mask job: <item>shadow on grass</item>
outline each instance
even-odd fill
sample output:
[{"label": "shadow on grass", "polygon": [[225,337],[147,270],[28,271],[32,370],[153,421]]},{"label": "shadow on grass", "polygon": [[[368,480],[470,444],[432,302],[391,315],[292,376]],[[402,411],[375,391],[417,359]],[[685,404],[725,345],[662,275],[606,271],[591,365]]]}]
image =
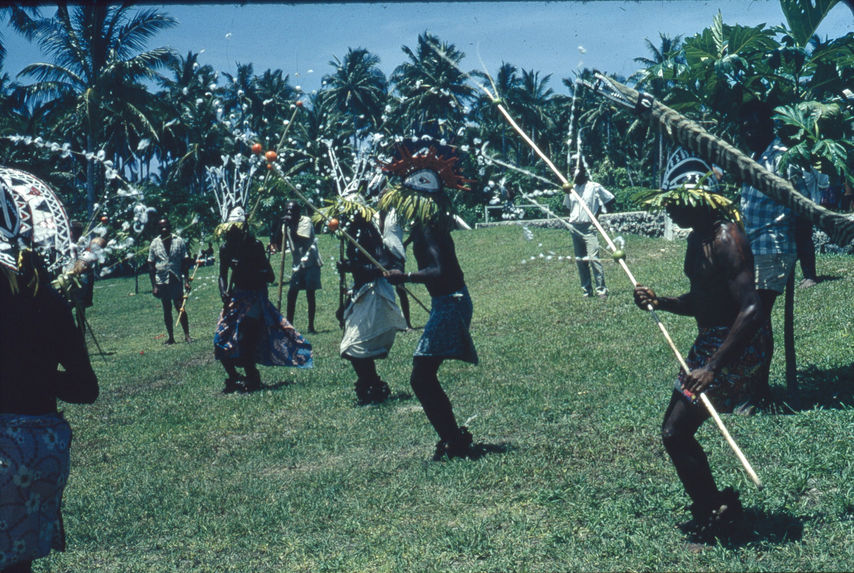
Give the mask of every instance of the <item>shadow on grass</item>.
[{"label": "shadow on grass", "polygon": [[788,543],[801,540],[804,529],[803,521],[787,513],[770,513],[754,508],[745,510],[743,521],[739,526],[730,536],[720,539],[721,544],[728,548],[736,548],[753,543],[764,542],[778,544]]},{"label": "shadow on grass", "polygon": [[287,381],[282,381],[270,383],[261,383],[260,387],[256,389],[250,389],[240,388],[237,393],[244,394],[250,394],[263,391],[274,390],[278,390],[284,387],[290,386],[296,383],[294,380],[285,380]]},{"label": "shadow on grass", "polygon": [[842,277],[841,276],[829,275],[819,275],[816,282],[818,283],[831,282],[836,281],[842,279]]},{"label": "shadow on grass", "polygon": [[689,533],[687,536],[690,550],[697,552],[718,544],[728,549],[737,549],[751,544],[764,543],[780,544],[798,541],[802,539],[804,528],[802,521],[787,513],[770,513],[754,508],[745,510],[743,519],[729,531],[710,534],[695,534]]},{"label": "shadow on grass", "polygon": [[854,363],[845,366],[831,369],[821,369],[811,366],[797,372],[798,386],[798,393],[794,396],[789,396],[785,388],[777,388],[773,395],[774,401],[770,409],[775,413],[783,414],[809,410],[819,407],[825,409],[840,409],[854,405]]},{"label": "shadow on grass", "polygon": [[474,460],[479,459],[488,454],[503,454],[512,450],[513,446],[508,442],[502,442],[497,444],[483,443],[478,442],[472,445],[472,451],[468,458]]}]

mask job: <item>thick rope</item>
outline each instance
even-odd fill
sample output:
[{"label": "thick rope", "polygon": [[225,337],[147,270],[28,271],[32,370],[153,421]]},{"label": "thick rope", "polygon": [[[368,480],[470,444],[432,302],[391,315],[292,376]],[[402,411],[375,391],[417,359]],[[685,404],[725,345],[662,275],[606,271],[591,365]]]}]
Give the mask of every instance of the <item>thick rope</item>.
[{"label": "thick rope", "polygon": [[636,104],[632,106],[641,114],[647,114],[662,125],[668,137],[696,153],[707,162],[719,165],[726,171],[735,175],[739,180],[752,186],[774,200],[790,209],[796,214],[808,220],[828,234],[833,242],[843,247],[854,241],[854,218],[833,212],[812,202],[797,191],[790,182],[768,170],[730,144],[710,134],[699,125],[678,112],[659,102],[647,94],[643,94],[609,78],[601,77],[604,81]]}]

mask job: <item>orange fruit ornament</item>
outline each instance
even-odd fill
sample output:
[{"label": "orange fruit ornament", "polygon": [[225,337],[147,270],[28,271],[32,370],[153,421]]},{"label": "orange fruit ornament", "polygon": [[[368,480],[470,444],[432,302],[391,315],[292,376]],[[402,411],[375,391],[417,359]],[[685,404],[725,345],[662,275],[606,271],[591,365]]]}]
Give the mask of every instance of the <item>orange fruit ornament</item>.
[{"label": "orange fruit ornament", "polygon": [[337,218],[333,218],[329,220],[327,225],[331,232],[332,231],[336,231],[339,227],[339,221]]},{"label": "orange fruit ornament", "polygon": [[265,153],[265,157],[268,162],[273,162],[275,161],[277,157],[277,153],[273,150],[269,150]]},{"label": "orange fruit ornament", "polygon": [[258,155],[262,152],[263,148],[261,144],[259,143],[254,143],[251,147],[251,149],[252,153]]}]

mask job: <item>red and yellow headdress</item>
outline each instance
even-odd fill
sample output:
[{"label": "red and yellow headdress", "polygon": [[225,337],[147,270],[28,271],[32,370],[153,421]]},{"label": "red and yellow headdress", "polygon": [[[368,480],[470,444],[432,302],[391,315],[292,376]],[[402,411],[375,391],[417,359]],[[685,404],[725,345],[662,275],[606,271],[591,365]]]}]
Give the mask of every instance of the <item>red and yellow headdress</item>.
[{"label": "red and yellow headdress", "polygon": [[396,156],[391,162],[381,163],[384,172],[391,176],[400,178],[400,182],[389,187],[380,199],[379,206],[381,210],[394,208],[402,218],[423,223],[447,221],[453,219],[453,205],[448,197],[442,192],[444,189],[469,190],[468,184],[474,182],[461,175],[459,168],[459,157],[452,147],[422,140],[400,142],[396,149]]},{"label": "red and yellow headdress", "polygon": [[400,156],[389,163],[383,164],[383,171],[391,175],[398,176],[403,179],[403,185],[415,191],[434,193],[440,191],[444,188],[451,188],[466,191],[470,190],[466,185],[472,181],[464,177],[458,172],[457,165],[459,157],[455,155],[440,156],[438,149],[433,145],[422,147],[414,151],[405,145],[399,145],[397,149]]}]

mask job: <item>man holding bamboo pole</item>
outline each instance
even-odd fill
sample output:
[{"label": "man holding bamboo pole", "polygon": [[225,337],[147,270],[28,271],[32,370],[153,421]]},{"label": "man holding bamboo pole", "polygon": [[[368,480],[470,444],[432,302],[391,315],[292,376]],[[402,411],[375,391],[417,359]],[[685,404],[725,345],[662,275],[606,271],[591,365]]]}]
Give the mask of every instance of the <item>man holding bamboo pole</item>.
[{"label": "man holding bamboo pole", "polygon": [[168,337],[165,344],[175,344],[172,320],[172,305],[180,314],[180,323],[183,330],[186,342],[191,342],[187,313],[182,311],[184,290],[189,291],[190,287],[188,272],[191,261],[188,254],[186,245],[182,239],[176,235],[172,234],[170,222],[164,218],[158,222],[159,235],[151,243],[148,256],[149,272],[153,295],[160,300],[162,304],[164,321],[166,325]]},{"label": "man holding bamboo pole", "polygon": [[740,226],[738,213],[730,201],[713,191],[713,184],[704,187],[711,171],[703,161],[696,159],[681,163],[680,171],[662,190],[644,194],[642,200],[651,207],[664,208],[677,225],[693,229],[687,239],[684,271],[690,282],[690,291],[674,298],[659,296],[647,287],[639,285],[634,290],[635,303],[643,310],[654,309],[696,318],[699,332],[686,361],[691,371],[680,371],[662,424],[662,441],[692,502],[691,509],[693,520],[684,526],[685,530],[701,540],[724,534],[741,516],[742,510],[738,495],[731,487],[718,491],[705,453],[694,435],[710,414],[699,402],[702,393],[721,411],[730,411],[747,402],[765,359],[761,328],[761,302],[754,286],[753,273],[753,258],[747,238]]}]

